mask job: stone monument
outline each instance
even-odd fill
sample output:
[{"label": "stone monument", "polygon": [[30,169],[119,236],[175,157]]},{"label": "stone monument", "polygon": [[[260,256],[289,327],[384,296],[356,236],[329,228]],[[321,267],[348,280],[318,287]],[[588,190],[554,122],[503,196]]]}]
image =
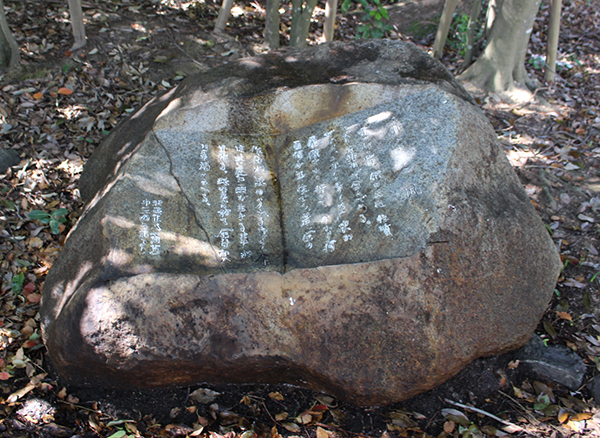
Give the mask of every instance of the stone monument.
[{"label": "stone monument", "polygon": [[301,50],[283,50],[229,64],[185,80],[178,88],[153,100],[113,131],[88,161],[79,185],[87,206],[45,281],[42,306],[43,334],[54,368],[71,384],[148,386],[189,385],[204,382],[284,382],[315,388],[360,405],[396,402],[440,384],[477,357],[501,353],[520,346],[529,339],[548,303],[561,266],[553,243],[497,142],[493,129],[469,96],[442,65],[410,44],[387,41],[346,42],[332,43]]}]

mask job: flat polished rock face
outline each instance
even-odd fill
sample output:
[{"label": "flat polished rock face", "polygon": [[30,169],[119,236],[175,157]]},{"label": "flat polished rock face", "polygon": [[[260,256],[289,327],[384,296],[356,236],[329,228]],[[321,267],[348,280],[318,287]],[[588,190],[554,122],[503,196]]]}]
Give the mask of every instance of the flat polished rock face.
[{"label": "flat polished rock face", "polygon": [[408,44],[383,42],[325,45],[301,51],[284,51],[246,60],[189,79],[176,90],[155,100],[115,130],[87,164],[80,186],[87,207],[45,282],[42,310],[44,337],[56,370],[71,383],[140,386],[188,385],[203,382],[287,382],[320,389],[361,405],[396,402],[438,385],[477,357],[503,352],[526,343],[545,309],[561,266],[551,240],[496,141],[492,128],[464,91],[438,63]]}]

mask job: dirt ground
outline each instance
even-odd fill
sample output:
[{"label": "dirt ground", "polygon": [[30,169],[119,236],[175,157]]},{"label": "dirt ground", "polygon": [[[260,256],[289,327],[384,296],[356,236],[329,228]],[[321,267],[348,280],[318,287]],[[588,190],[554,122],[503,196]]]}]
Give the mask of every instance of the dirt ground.
[{"label": "dirt ground", "polygon": [[[469,421],[465,424],[441,410],[456,407],[445,400],[469,404],[522,426],[535,436],[589,436],[598,433],[591,381],[599,372],[598,304],[600,176],[600,120],[597,115],[600,90],[596,76],[600,69],[599,4],[582,0],[565,1],[561,58],[564,65],[556,84],[543,84],[536,56],[543,53],[549,8],[544,6],[533,33],[527,65],[543,86],[532,101],[517,105],[502,102],[497,96],[475,92],[476,100],[489,117],[508,156],[560,250],[565,267],[550,306],[537,332],[548,344],[566,345],[585,359],[588,370],[581,390],[573,392],[547,381],[554,399],[540,411],[539,400],[547,395],[523,368],[515,365],[515,353],[477,360],[444,385],[403,403],[385,407],[357,408],[308,390],[282,385],[201,386],[219,392],[214,398],[197,396],[198,387],[156,391],[101,391],[67,387],[53,375],[39,338],[39,296],[45,275],[82,208],[76,184],[84,162],[114,125],[153,97],[174,86],[185,77],[231,60],[265,52],[262,37],[264,6],[257,2],[237,3],[225,35],[211,33],[218,7],[211,2],[118,0],[83,2],[88,46],[73,53],[65,0],[5,1],[8,19],[22,49],[22,72],[0,78],[0,146],[18,151],[22,164],[0,176],[1,203],[0,270],[3,274],[0,358],[0,437],[50,436],[195,436],[245,436],[366,437],[501,435],[501,424],[487,416],[461,409]],[[443,0],[401,1],[388,7],[394,29],[390,37],[410,41],[427,50],[431,47]],[[61,207],[70,211],[58,235],[26,217],[26,212],[36,209],[51,210]],[[339,19],[335,39],[351,40],[365,13],[353,10]],[[441,59],[452,73],[462,69],[460,53],[450,44]],[[324,10],[318,7],[310,36],[311,44],[320,42]],[[289,5],[283,4],[281,43],[290,24]],[[12,286],[22,273],[21,292]],[[461,2],[458,12],[469,10],[470,2]]]}]

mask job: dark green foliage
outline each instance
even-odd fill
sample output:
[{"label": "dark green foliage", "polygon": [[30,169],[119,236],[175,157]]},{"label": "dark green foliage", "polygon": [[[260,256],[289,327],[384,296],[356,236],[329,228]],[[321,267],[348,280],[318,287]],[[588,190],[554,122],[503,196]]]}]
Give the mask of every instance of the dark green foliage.
[{"label": "dark green foliage", "polygon": [[48,213],[44,211],[40,210],[34,210],[28,213],[28,217],[31,219],[38,220],[45,224],[49,224],[53,234],[59,234],[59,224],[67,222],[65,216],[69,210],[62,208],[53,211],[52,213]]},{"label": "dark green foliage", "polygon": [[[367,23],[358,26],[357,31],[356,38],[373,38],[380,39],[390,33],[393,28],[386,22],[390,19],[387,9],[381,4],[381,0],[356,0],[363,8],[366,12],[362,19],[367,21]],[[343,13],[346,13],[350,8],[352,4],[352,0],[344,0],[341,7]]]}]

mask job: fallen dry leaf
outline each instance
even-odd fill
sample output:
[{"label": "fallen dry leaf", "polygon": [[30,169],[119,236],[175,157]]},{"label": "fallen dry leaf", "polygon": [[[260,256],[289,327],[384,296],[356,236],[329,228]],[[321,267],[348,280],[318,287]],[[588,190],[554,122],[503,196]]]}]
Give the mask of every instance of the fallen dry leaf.
[{"label": "fallen dry leaf", "polygon": [[569,313],[565,312],[557,311],[556,313],[558,317],[565,320],[572,321],[572,317]]},{"label": "fallen dry leaf", "polygon": [[8,403],[14,403],[27,394],[32,391],[35,387],[32,383],[28,383],[25,387],[13,393],[6,399]]},{"label": "fallen dry leaf", "polygon": [[65,87],[61,87],[57,92],[59,94],[65,95],[69,95],[73,93],[73,92],[74,91],[69,88]]},{"label": "fallen dry leaf", "polygon": [[579,421],[588,420],[592,418],[592,413],[579,413],[570,417],[570,421],[575,421],[573,422]]},{"label": "fallen dry leaf", "polygon": [[35,304],[40,303],[41,299],[41,295],[37,293],[32,293],[27,295],[26,294],[26,298],[29,303]]},{"label": "fallen dry leaf", "polygon": [[291,432],[296,433],[301,431],[301,427],[298,424],[294,423],[282,423],[281,425],[287,430]]},{"label": "fallen dry leaf", "polygon": [[321,427],[317,427],[316,434],[316,438],[329,438],[330,436],[329,432],[324,429]]},{"label": "fallen dry leaf", "polygon": [[284,399],[283,395],[279,392],[271,392],[270,394],[269,392],[269,397],[274,400],[279,401],[283,401]]},{"label": "fallen dry leaf", "polygon": [[456,424],[452,421],[446,421],[443,426],[443,429],[445,433],[450,434],[454,431]]},{"label": "fallen dry leaf", "polygon": [[559,410],[558,419],[560,423],[564,423],[568,420],[569,416],[569,412],[563,409]]}]

